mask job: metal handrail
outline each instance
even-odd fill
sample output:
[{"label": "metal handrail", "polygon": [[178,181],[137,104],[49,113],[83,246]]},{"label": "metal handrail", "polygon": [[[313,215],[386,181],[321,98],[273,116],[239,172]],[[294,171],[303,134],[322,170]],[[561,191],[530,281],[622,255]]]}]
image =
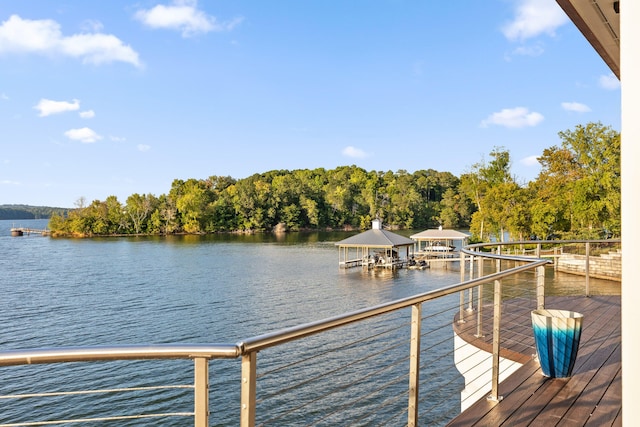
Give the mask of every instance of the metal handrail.
[{"label": "metal handrail", "polygon": [[465,248],[472,248],[488,246],[498,246],[521,245],[525,244],[529,245],[536,244],[550,244],[559,245],[581,243],[621,243],[621,239],[582,239],[560,240],[523,240],[519,241],[497,242],[485,242],[467,245]]},{"label": "metal handrail", "polygon": [[[420,294],[318,321],[305,324],[250,338],[239,343],[242,349],[241,400],[240,425],[244,427],[253,427],[255,423],[255,418],[257,378],[257,353],[261,350],[315,334],[323,332],[359,321],[408,307],[412,307],[412,343],[410,357],[412,361],[410,378],[408,423],[409,427],[418,425],[418,407],[417,403],[418,393],[417,387],[419,372],[417,368],[419,361],[420,309],[422,304],[428,301],[460,292],[462,298],[463,291],[491,282],[498,284],[504,278],[522,272],[541,267],[550,262],[549,260],[524,258],[525,264],[479,278],[473,279]],[[497,397],[497,381],[499,366],[495,366],[494,371],[495,384],[493,388],[493,395]],[[499,340],[499,334],[495,334],[495,339]],[[497,353],[495,356],[497,365]]]},{"label": "metal handrail", "polygon": [[190,358],[201,357],[208,359],[221,358],[235,358],[253,352],[342,326],[437,298],[487,283],[550,263],[550,260],[490,253],[471,250],[479,247],[530,244],[621,243],[620,238],[606,240],[558,240],[498,242],[475,244],[462,248],[461,252],[471,256],[522,262],[527,264],[506,270],[402,299],[340,315],[248,338],[235,344],[176,344],[79,347],[69,347],[42,349],[0,351],[0,366],[42,363],[68,362],[108,360]]},{"label": "metal handrail", "polygon": [[524,258],[529,264],[448,286],[409,297],[340,315],[248,338],[235,344],[195,344],[187,345],[173,344],[114,346],[70,347],[0,351],[0,366],[69,362],[145,359],[172,359],[181,358],[188,359],[199,358],[212,359],[221,358],[232,359],[288,342],[400,309],[405,308],[480,285],[492,282],[517,273],[529,270],[541,265],[548,264],[548,260],[534,260]]},{"label": "metal handrail", "polygon": [[[621,239],[601,239],[597,240],[581,239],[577,239],[575,240],[527,240],[521,241],[499,242],[480,243],[468,245],[461,249],[461,251],[468,255],[479,256],[496,259],[504,259],[509,260],[511,257],[507,255],[494,254],[486,252],[475,251],[471,250],[484,247],[501,246],[532,245],[536,245],[551,244],[555,245],[576,244],[599,243],[621,243]],[[532,258],[522,257],[516,257],[518,261],[525,261],[530,262]]]},{"label": "metal handrail", "polygon": [[226,359],[236,358],[241,354],[240,347],[234,344],[193,344],[189,345],[171,344],[158,344],[152,345],[105,346],[48,348],[27,350],[13,350],[0,352],[0,366],[54,363],[123,360],[168,359],[191,359],[202,358],[207,359],[222,358]]},{"label": "metal handrail", "polygon": [[[242,357],[241,406],[241,425],[253,426],[255,422],[255,394],[257,355],[258,351],[275,346],[405,308],[412,307],[414,311],[413,323],[418,325],[412,336],[419,336],[419,308],[422,303],[459,292],[546,264],[548,260],[535,260],[529,259],[527,264],[479,278],[463,282],[420,294],[337,316],[249,338],[234,344],[175,344],[77,347],[0,351],[0,366],[72,362],[148,359],[194,359],[194,426],[208,426],[208,359],[231,359]],[[417,404],[413,403],[411,411],[417,411]],[[414,403],[418,396],[415,392],[412,397]],[[413,419],[417,421],[417,412],[413,412]],[[420,348],[413,345],[414,352]]]},{"label": "metal handrail", "polygon": [[[525,261],[530,264],[515,267],[501,272],[497,272],[483,277],[470,280],[412,296],[352,312],[317,321],[284,329],[274,332],[252,337],[238,343],[241,348],[242,355],[258,351],[311,335],[322,332],[362,320],[418,304],[469,289],[479,285],[488,283],[547,264],[550,260],[533,260],[529,258],[518,259],[518,261]],[[475,257],[480,254],[474,253]]]}]

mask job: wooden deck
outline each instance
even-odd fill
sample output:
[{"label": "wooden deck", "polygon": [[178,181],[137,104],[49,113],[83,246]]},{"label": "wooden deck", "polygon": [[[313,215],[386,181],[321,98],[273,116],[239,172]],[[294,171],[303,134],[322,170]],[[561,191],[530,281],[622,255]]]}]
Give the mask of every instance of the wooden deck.
[{"label": "wooden deck", "polygon": [[[452,426],[622,426],[621,405],[621,337],[620,296],[577,297],[546,297],[546,308],[567,309],[584,313],[583,327],[579,351],[571,378],[553,379],[542,376],[538,363],[532,356],[535,350],[531,328],[530,303],[515,300],[503,303],[503,325],[501,335],[501,355],[525,364],[500,384],[499,394],[504,399],[496,403],[483,397],[447,425]],[[457,332],[466,340],[481,348],[490,348],[492,322],[491,309],[487,308],[483,327],[485,336],[481,338],[475,338],[476,328],[475,316],[469,316],[466,322],[454,326]]]}]

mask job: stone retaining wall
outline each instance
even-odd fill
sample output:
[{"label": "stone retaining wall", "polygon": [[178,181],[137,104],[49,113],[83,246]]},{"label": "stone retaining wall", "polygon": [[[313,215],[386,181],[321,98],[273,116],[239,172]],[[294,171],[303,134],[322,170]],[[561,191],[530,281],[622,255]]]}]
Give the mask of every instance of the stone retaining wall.
[{"label": "stone retaining wall", "polygon": [[[622,255],[620,251],[611,252],[597,256],[591,256],[589,262],[589,276],[591,277],[617,281],[621,281],[622,265]],[[562,254],[557,261],[556,270],[562,272],[580,275],[585,275],[585,265],[586,255]]]}]

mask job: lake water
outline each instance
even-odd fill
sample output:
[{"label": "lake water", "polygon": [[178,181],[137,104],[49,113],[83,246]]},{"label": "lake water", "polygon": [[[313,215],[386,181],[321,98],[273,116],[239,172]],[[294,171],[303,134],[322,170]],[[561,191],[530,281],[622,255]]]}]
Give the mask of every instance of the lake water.
[{"label": "lake water", "polygon": [[[338,251],[334,243],[350,234],[340,233],[289,234],[280,239],[270,235],[179,236],[161,237],[62,239],[37,236],[11,237],[8,230],[15,221],[0,221],[0,288],[3,294],[0,321],[4,328],[0,343],[3,348],[15,348],[157,342],[230,342],[276,329],[324,318],[458,282],[460,275],[441,270],[427,271],[401,270],[395,272],[369,273],[356,269],[338,269]],[[46,226],[46,221],[20,221],[21,226]]]},{"label": "lake water", "polygon": [[[45,228],[47,220],[0,221],[0,350],[54,347],[159,343],[229,343],[282,328],[325,318],[460,282],[459,272],[435,269],[421,271],[404,269],[393,272],[367,272],[358,268],[343,270],[338,267],[338,251],[334,243],[355,233],[294,233],[281,236],[265,235],[244,235],[63,239],[38,236],[10,237],[11,226]],[[0,395],[62,389],[71,382],[82,389],[86,367],[70,372],[65,368],[51,375],[45,365],[0,369]],[[34,405],[0,398],[0,423],[48,418],[47,404]],[[212,425],[238,425],[236,394],[212,398],[212,405],[228,406],[234,410],[230,413],[218,408],[212,415]],[[175,370],[171,362],[154,364],[158,372],[144,372],[159,376],[163,383],[191,382],[189,366]],[[238,384],[238,361],[225,362],[214,368],[212,385]],[[135,377],[137,362],[126,362],[132,369],[121,371],[115,369],[97,384],[92,380],[85,387],[122,387],[114,381]],[[84,416],[103,413],[99,402],[83,398],[57,415],[63,418],[83,411]],[[133,421],[129,424],[119,422],[111,425],[150,425]],[[182,425],[186,422],[167,421],[164,425]]]},{"label": "lake water", "polygon": [[[62,239],[31,235],[11,238],[9,230],[12,226],[45,228],[46,220],[0,221],[0,326],[0,350],[49,347],[159,343],[234,343],[248,337],[286,327],[321,319],[459,282],[459,274],[440,270],[400,270],[396,272],[364,272],[358,268],[346,270],[338,268],[338,250],[333,243],[355,233],[330,233],[288,234],[281,237],[270,235],[245,235]],[[7,384],[13,373],[0,375],[0,394],[19,391],[24,384]],[[0,402],[6,413],[17,404],[5,400]],[[45,384],[57,390],[62,386],[51,379]],[[16,368],[2,368],[2,372],[15,372]],[[37,382],[26,387],[45,388]],[[228,425],[237,425],[235,414]],[[10,422],[3,417],[0,412],[0,422]]]}]

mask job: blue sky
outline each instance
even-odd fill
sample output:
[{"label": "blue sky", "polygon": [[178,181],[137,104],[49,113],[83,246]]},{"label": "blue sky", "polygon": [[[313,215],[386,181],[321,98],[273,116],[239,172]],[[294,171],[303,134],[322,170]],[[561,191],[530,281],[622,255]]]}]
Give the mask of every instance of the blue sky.
[{"label": "blue sky", "polygon": [[203,179],[213,175],[241,178],[275,169],[309,169],[356,165],[368,170],[387,171],[433,169],[461,175],[499,146],[511,151],[512,171],[522,184],[535,178],[541,168],[535,159],[544,149],[560,143],[557,133],[593,121],[620,130],[620,90],[618,80],[553,0],[503,0],[436,2],[420,0],[280,1],[110,0],[106,1],[3,0],[0,9],[0,203],[72,207],[81,196],[90,201],[114,195],[124,204],[130,194],[167,194],[174,179]]}]

